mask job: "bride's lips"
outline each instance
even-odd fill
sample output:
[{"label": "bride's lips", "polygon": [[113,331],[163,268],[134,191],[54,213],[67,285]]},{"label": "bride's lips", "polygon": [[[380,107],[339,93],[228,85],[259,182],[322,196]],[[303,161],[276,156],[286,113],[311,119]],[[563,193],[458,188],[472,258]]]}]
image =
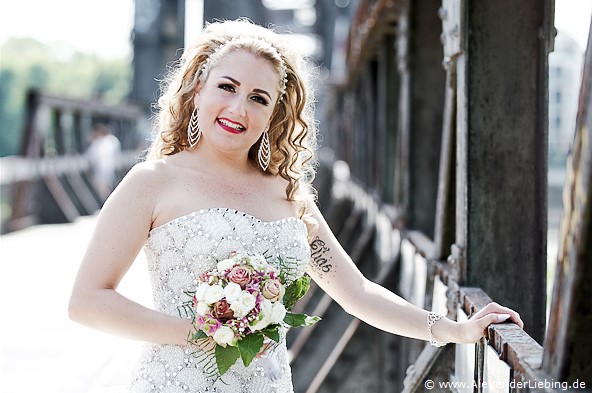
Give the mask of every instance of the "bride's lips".
[{"label": "bride's lips", "polygon": [[234,122],[226,118],[219,118],[218,117],[217,122],[220,127],[226,131],[236,134],[240,134],[246,131],[246,127],[240,123]]}]

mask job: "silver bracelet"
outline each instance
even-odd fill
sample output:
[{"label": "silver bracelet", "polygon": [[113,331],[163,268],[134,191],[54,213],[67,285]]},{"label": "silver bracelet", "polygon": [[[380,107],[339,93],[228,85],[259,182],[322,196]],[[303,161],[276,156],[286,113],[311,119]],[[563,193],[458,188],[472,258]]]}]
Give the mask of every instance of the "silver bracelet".
[{"label": "silver bracelet", "polygon": [[443,315],[433,312],[428,312],[427,319],[427,325],[430,338],[430,344],[435,347],[441,347],[446,345],[448,343],[444,342],[441,342],[435,339],[432,332],[432,328],[434,324],[442,318],[444,317]]}]

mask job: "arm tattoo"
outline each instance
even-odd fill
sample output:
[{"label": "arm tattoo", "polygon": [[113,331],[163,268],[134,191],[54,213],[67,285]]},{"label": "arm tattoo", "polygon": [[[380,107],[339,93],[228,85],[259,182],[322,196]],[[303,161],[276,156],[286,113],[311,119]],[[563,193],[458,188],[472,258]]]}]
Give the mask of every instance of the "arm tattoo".
[{"label": "arm tattoo", "polygon": [[324,241],[317,236],[310,245],[311,249],[311,261],[312,267],[318,274],[322,276],[322,273],[328,273],[333,270],[333,266],[331,263],[331,257],[326,254],[331,250],[326,245]]}]

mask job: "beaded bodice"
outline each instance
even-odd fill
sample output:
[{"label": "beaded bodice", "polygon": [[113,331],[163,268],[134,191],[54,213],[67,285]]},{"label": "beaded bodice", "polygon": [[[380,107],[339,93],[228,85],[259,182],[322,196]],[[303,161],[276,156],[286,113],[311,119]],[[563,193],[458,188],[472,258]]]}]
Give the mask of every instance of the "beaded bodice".
[{"label": "beaded bodice", "polygon": [[[305,223],[294,217],[269,222],[260,220],[248,214],[236,210],[223,208],[212,208],[189,213],[152,230],[144,247],[152,286],[155,307],[158,311],[178,316],[178,307],[189,299],[184,292],[194,290],[200,274],[212,270],[218,261],[227,258],[231,252],[258,253],[266,255],[270,263],[277,262],[277,257],[298,261],[290,265],[290,274],[296,276],[304,274],[310,256]],[[292,392],[291,373],[288,365],[285,341],[274,352],[273,356],[279,368],[279,378],[271,380],[256,359],[247,369],[239,361],[224,375],[224,382],[212,386],[191,354],[196,348],[165,345],[147,345],[132,384],[132,392],[243,392]]]}]

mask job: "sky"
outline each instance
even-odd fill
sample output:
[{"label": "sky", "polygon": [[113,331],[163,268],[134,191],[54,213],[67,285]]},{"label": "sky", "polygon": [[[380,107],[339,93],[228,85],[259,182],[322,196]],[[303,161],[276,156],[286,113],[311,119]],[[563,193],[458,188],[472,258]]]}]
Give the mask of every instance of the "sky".
[{"label": "sky", "polygon": [[4,42],[8,37],[32,37],[46,43],[65,42],[82,51],[108,57],[119,57],[130,53],[131,49],[130,42],[131,27],[133,23],[133,0],[111,0],[91,1],[69,0],[0,0],[0,41]]},{"label": "sky", "polygon": [[[134,0],[110,0],[92,1],[70,0],[0,0],[0,43],[12,36],[20,37],[29,36],[47,43],[62,41],[67,43],[76,49],[106,57],[119,57],[131,54],[130,36],[133,23],[133,14]],[[555,24],[557,28],[571,35],[578,43],[583,52],[585,48],[592,10],[592,0],[555,0],[556,13]],[[201,16],[191,18],[192,22],[186,25],[187,36],[193,36],[199,31]],[[187,0],[187,11],[195,14],[202,0]]]}]

